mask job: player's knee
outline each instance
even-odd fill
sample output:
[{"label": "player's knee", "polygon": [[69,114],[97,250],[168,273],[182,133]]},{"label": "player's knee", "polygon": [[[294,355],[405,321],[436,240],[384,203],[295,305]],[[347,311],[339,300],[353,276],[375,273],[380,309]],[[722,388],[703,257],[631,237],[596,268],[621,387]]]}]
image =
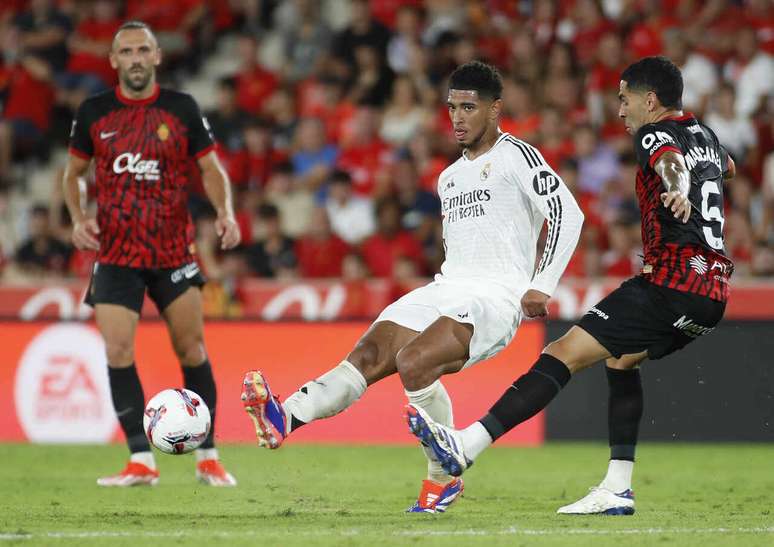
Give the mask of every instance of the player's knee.
[{"label": "player's knee", "polygon": [[573,352],[572,345],[562,338],[550,343],[544,348],[543,352],[554,357],[564,363],[573,375],[584,368],[585,368],[581,362],[576,357]]},{"label": "player's knee", "polygon": [[203,340],[200,338],[193,337],[173,345],[179,361],[182,366],[197,366],[204,362],[206,355],[204,349]]},{"label": "player's knee", "polygon": [[396,356],[396,366],[402,382],[405,388],[410,391],[420,389],[432,383],[435,379],[432,370],[428,370],[423,361],[424,361],[421,350],[410,345],[401,349]]},{"label": "player's knee", "polygon": [[383,370],[386,366],[386,363],[379,359],[380,353],[378,345],[372,341],[368,340],[360,340],[356,345],[352,352],[348,355],[347,360],[355,366],[361,373],[369,385],[385,375]]},{"label": "player's knee", "polygon": [[109,368],[122,368],[130,366],[134,361],[134,353],[133,340],[129,339],[121,339],[117,340],[106,340],[106,354]]}]

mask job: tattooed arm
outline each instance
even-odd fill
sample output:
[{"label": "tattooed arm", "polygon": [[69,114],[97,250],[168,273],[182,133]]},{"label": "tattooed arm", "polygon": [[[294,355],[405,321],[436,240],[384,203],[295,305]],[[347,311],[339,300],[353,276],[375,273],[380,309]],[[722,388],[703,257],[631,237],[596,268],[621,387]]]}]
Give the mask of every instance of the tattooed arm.
[{"label": "tattooed arm", "polygon": [[691,204],[688,198],[690,186],[690,173],[685,163],[684,157],[680,154],[669,151],[662,154],[655,163],[653,168],[663,181],[666,191],[660,196],[666,208],[670,208],[675,217],[684,223],[688,221],[691,211]]}]

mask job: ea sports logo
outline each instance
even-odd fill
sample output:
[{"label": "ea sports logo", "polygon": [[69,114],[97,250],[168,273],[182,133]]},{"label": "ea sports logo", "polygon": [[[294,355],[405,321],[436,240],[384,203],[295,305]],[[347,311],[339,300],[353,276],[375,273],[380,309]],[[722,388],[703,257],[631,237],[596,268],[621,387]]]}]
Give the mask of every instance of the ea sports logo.
[{"label": "ea sports logo", "polygon": [[17,371],[14,396],[17,416],[28,439],[37,442],[64,443],[85,443],[106,442],[110,440],[116,427],[116,420],[113,411],[105,362],[104,344],[96,330],[82,325],[73,324],[50,326],[41,331],[29,344],[21,358]]},{"label": "ea sports logo", "polygon": [[533,190],[539,195],[543,196],[553,193],[559,186],[559,181],[557,176],[550,172],[546,171],[542,171],[533,178]]}]

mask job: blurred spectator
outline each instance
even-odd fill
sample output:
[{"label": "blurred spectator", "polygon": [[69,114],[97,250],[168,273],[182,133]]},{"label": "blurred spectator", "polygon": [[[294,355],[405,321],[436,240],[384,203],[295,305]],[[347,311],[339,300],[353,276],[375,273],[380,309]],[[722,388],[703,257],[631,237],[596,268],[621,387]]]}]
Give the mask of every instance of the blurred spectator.
[{"label": "blurred spectator", "polygon": [[392,277],[395,272],[395,265],[400,257],[406,258],[413,262],[417,274],[425,274],[423,254],[421,246],[411,233],[401,227],[401,211],[399,203],[393,199],[387,198],[379,202],[376,209],[377,223],[377,231],[363,243],[362,250],[365,261],[373,275],[377,277]]},{"label": "blurred spectator", "polygon": [[221,78],[218,82],[215,97],[215,109],[207,112],[207,118],[215,139],[219,146],[219,152],[228,157],[242,149],[244,142],[243,129],[249,115],[237,105],[237,82],[235,78]]},{"label": "blurred spectator", "polygon": [[246,259],[252,274],[262,277],[286,277],[291,275],[297,263],[294,251],[294,241],[282,233],[279,216],[279,210],[273,204],[264,204],[259,207],[258,211],[259,235],[256,242],[246,248]]},{"label": "blurred spectator", "polygon": [[[599,0],[576,0],[571,15],[572,19],[569,28],[570,39],[580,63],[585,67],[591,66],[596,45],[605,34],[616,30],[613,22],[605,18]],[[567,37],[561,36],[562,40]]]},{"label": "blurred spectator", "polygon": [[610,92],[618,92],[620,81],[620,75],[627,65],[623,55],[623,44],[617,33],[609,32],[602,37],[598,45],[594,64],[590,72],[587,84],[588,96],[588,106],[592,123],[596,126],[601,125],[604,115],[604,94]]},{"label": "blurred spectator", "polygon": [[240,63],[239,70],[235,77],[236,83],[236,102],[239,108],[251,114],[261,114],[265,107],[266,102],[276,90],[278,85],[278,79],[272,72],[264,68],[258,63],[257,50],[257,40],[253,35],[244,34],[239,37],[237,44],[237,53]]},{"label": "blurred spectator", "polygon": [[585,125],[576,128],[574,135],[575,156],[578,163],[579,187],[582,191],[594,194],[598,194],[606,183],[618,174],[619,162],[618,157],[614,150],[606,144],[599,141],[596,133],[591,126]]},{"label": "blurred spectator", "polygon": [[394,72],[402,74],[411,71],[412,61],[421,49],[422,17],[421,10],[418,6],[406,5],[397,9],[394,32],[388,41],[387,52],[387,59],[388,65]]},{"label": "blurred spectator", "polygon": [[748,116],[739,115],[736,111],[735,91],[732,85],[725,83],[717,89],[710,112],[705,116],[705,122],[716,134],[720,142],[731,154],[735,161],[743,165],[748,152],[757,145],[757,134]]},{"label": "blurred spectator", "polygon": [[68,54],[66,42],[68,33],[72,30],[72,24],[69,18],[56,8],[54,0],[30,0],[28,9],[17,16],[13,23],[18,30],[18,45],[26,54],[46,61],[55,73],[63,71],[66,67]]},{"label": "blurred spectator", "polygon": [[322,208],[315,208],[312,213],[308,233],[296,241],[295,252],[298,260],[300,276],[313,278],[342,277],[342,263],[344,258],[349,252],[349,246],[342,240],[332,233],[326,210]]},{"label": "blurred spectator", "polygon": [[738,31],[736,45],[736,56],[727,62],[724,68],[724,75],[726,79],[734,83],[736,90],[736,110],[739,115],[750,116],[758,112],[762,107],[764,101],[771,101],[774,96],[774,58],[766,52],[758,49],[755,30],[751,28],[743,28]]},{"label": "blurred spectator", "polygon": [[315,0],[294,0],[293,5],[296,11],[294,23],[284,36],[284,48],[286,62],[284,68],[284,76],[291,82],[300,81],[317,71],[320,63],[324,60],[332,38],[330,30],[320,17],[320,4]]},{"label": "blurred spectator", "polygon": [[[89,15],[79,23],[67,41],[70,57],[67,69],[69,73],[85,78],[87,83],[76,87],[87,87],[90,94],[97,91],[100,85],[103,88],[115,85],[117,81],[116,71],[111,67],[108,57],[114,36],[121,24],[121,20],[118,15],[119,6],[116,0],[95,0],[91,6]],[[89,78],[96,78],[98,82],[92,82]]]},{"label": "blurred spectator", "polygon": [[164,63],[172,69],[176,69],[181,63],[185,63],[188,69],[194,70],[199,63],[205,36],[200,32],[207,10],[204,0],[126,0],[125,19],[140,20],[150,25],[153,30],[163,54]]},{"label": "blurred spectator", "polygon": [[299,124],[293,90],[289,88],[281,88],[273,93],[266,105],[265,112],[266,116],[272,120],[274,128],[274,145],[276,149],[289,152],[293,146],[293,142],[296,135],[296,131]]},{"label": "blurred spectator", "polygon": [[52,235],[48,207],[41,205],[36,205],[31,210],[28,228],[29,238],[19,246],[15,254],[15,262],[26,274],[41,275],[66,275],[68,263],[72,249],[67,245]]},{"label": "blurred spectator", "polygon": [[339,154],[337,147],[326,142],[325,130],[320,119],[314,118],[305,118],[299,124],[295,133],[294,151],[291,157],[294,173],[305,187],[311,190],[318,188],[329,176]]},{"label": "blurred spectator", "polygon": [[371,196],[375,194],[382,195],[386,181],[387,167],[392,157],[392,151],[378,135],[379,123],[379,115],[376,109],[364,106],[359,108],[346,129],[346,133],[342,136],[341,149],[337,162],[337,168],[347,171],[352,178],[353,188],[356,193],[367,196]]},{"label": "blurred spectator", "polygon": [[383,113],[380,134],[381,138],[387,143],[395,147],[405,146],[418,130],[428,114],[418,102],[418,93],[412,80],[406,76],[400,76],[394,80],[390,102],[386,106]]},{"label": "blurred spectator", "polygon": [[9,171],[13,155],[27,155],[33,152],[38,145],[44,145],[43,140],[51,122],[50,115],[55,98],[52,83],[53,75],[50,65],[38,57],[26,54],[20,50],[15,50],[8,44],[4,52],[18,54],[19,58],[11,67],[6,101],[0,122],[0,179],[9,177]]},{"label": "blurred spectator", "polygon": [[384,106],[389,96],[392,86],[394,75],[377,49],[371,45],[361,44],[356,47],[354,54],[356,68],[351,84],[348,98],[352,103],[380,107]]},{"label": "blurred spectator", "polygon": [[614,277],[631,277],[637,273],[642,266],[642,262],[637,253],[638,248],[635,243],[634,237],[639,238],[639,234],[633,234],[632,227],[639,227],[639,218],[629,222],[622,220],[617,220],[608,226],[607,237],[609,244],[609,248],[602,256],[603,275]]},{"label": "blurred spectator", "polygon": [[716,90],[718,82],[718,71],[711,61],[699,51],[691,50],[684,34],[680,30],[675,29],[666,34],[665,47],[665,55],[671,59],[681,70],[684,84],[683,99],[683,106],[685,110],[690,111],[700,117],[706,111],[711,94]]},{"label": "blurred spectator", "polygon": [[272,125],[263,120],[259,119],[251,119],[244,125],[243,133],[244,149],[233,155],[229,162],[229,173],[235,185],[241,185],[251,188],[262,188],[266,186],[270,175],[274,167],[287,160],[286,154],[274,149],[272,139]]},{"label": "blurred spectator", "polygon": [[370,199],[355,195],[352,188],[352,178],[346,171],[336,171],[332,174],[328,187],[328,195],[325,205],[333,232],[346,242],[352,245],[356,245],[373,233],[376,227],[372,203]]},{"label": "blurred spectator", "polygon": [[503,96],[503,112],[500,122],[500,128],[504,131],[510,133],[520,139],[531,141],[539,128],[540,118],[532,97],[532,91],[527,81],[507,77],[504,81]]},{"label": "blurred spectator", "polygon": [[434,245],[434,228],[440,221],[440,201],[436,195],[423,189],[419,186],[419,180],[415,165],[411,156],[404,154],[398,158],[392,166],[391,175],[393,190],[402,212],[401,224],[404,228],[413,232],[416,239],[425,245]]},{"label": "blurred spectator", "polygon": [[271,175],[266,190],[266,200],[276,206],[279,211],[282,232],[292,238],[297,238],[307,233],[310,226],[311,216],[314,209],[314,199],[310,191],[298,184],[294,179],[292,166],[286,162],[276,166]]},{"label": "blurred spectator", "polygon": [[387,44],[390,38],[390,31],[381,23],[372,16],[368,0],[352,0],[350,4],[351,14],[350,24],[334,37],[331,49],[333,56],[342,63],[340,75],[345,78],[350,78],[355,71],[357,66],[355,57],[357,48],[362,45],[373,47],[383,62],[386,58]]},{"label": "blurred spectator", "polygon": [[323,122],[328,140],[333,143],[339,143],[347,125],[349,125],[356,111],[356,107],[345,95],[346,87],[345,82],[340,77],[323,76],[308,79],[299,86],[300,117],[318,118]]}]

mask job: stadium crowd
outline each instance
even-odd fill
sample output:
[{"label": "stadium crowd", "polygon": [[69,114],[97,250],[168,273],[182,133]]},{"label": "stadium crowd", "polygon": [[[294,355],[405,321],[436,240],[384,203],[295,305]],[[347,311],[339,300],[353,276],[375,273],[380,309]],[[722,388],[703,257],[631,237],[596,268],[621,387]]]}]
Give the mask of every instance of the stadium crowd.
[{"label": "stadium crowd", "polygon": [[190,206],[196,229],[197,253],[208,277],[234,288],[242,278],[411,278],[434,273],[444,258],[436,185],[438,174],[458,156],[445,104],[446,78],[456,65],[478,58],[499,66],[505,82],[502,129],[537,146],[577,197],[586,217],[582,239],[566,274],[572,277],[629,276],[640,270],[640,222],[634,187],[636,164],[630,140],[617,114],[619,74],[629,62],[645,55],[666,54],[681,67],[685,82],[684,107],[712,127],[737,163],[739,175],[726,186],[726,242],[739,276],[774,276],[774,8],[769,0],[467,0],[230,0],[2,0],[0,8],[0,279],[9,282],[88,276],[93,258],[72,248],[58,177],[52,177],[49,203],[22,199],[31,191],[25,175],[66,149],[70,122],[77,106],[88,95],[117,84],[107,58],[113,34],[124,19],[142,19],[154,27],[163,51],[162,84],[182,87],[225,42],[239,65],[235,73],[211,80],[212,108],[206,113],[232,184],[244,245],[221,253],[212,221],[214,216],[199,184],[191,187]]}]

